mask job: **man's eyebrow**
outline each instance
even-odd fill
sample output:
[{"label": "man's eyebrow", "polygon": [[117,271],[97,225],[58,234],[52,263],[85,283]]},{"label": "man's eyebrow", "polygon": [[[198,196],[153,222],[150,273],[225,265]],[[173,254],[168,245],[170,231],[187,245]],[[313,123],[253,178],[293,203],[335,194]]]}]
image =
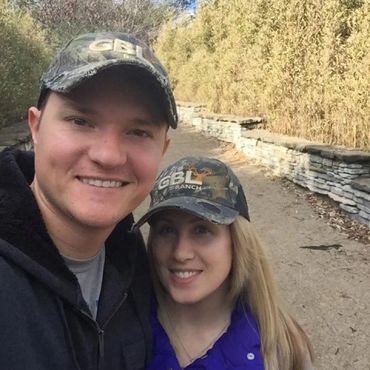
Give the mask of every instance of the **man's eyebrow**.
[{"label": "man's eyebrow", "polygon": [[64,100],[63,104],[66,108],[70,108],[80,113],[85,114],[96,114],[99,112],[93,108],[82,104],[77,102],[73,100],[68,98],[64,98]]},{"label": "man's eyebrow", "polygon": [[159,125],[161,121],[162,120],[150,118],[143,117],[145,118],[136,118],[132,120],[132,123],[135,124],[139,125],[148,126]]}]

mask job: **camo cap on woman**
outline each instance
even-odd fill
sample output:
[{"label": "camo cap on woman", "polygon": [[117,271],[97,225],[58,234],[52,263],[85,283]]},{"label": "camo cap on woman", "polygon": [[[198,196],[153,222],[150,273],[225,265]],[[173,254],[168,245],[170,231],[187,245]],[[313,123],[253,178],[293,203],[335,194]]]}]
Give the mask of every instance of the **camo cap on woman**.
[{"label": "camo cap on woman", "polygon": [[103,32],[99,33],[90,33],[79,36],[69,42],[54,58],[46,73],[44,73],[41,79],[41,89],[37,107],[40,107],[47,94],[48,90],[63,93],[68,93],[84,81],[94,76],[99,72],[114,66],[131,66],[143,72],[143,74],[153,81],[159,89],[168,121],[172,128],[176,128],[178,120],[175,101],[167,74],[164,68],[151,49],[144,43],[129,34],[114,32]]},{"label": "camo cap on woman", "polygon": [[151,201],[149,209],[145,215],[139,220],[135,226],[136,229],[146,222],[154,215],[159,212],[170,209],[177,209],[194,215],[217,224],[231,224],[239,214],[250,221],[246,198],[242,187],[238,179],[231,169],[225,164],[217,159],[202,157],[186,157],[179,160],[162,171],[156,181],[152,192],[150,193]]}]

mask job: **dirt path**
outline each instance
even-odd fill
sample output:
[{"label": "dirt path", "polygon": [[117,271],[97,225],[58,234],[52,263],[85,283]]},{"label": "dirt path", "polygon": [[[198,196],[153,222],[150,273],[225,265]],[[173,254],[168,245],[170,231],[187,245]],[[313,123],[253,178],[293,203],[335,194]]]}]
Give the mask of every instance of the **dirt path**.
[{"label": "dirt path", "polygon": [[[252,220],[266,244],[279,283],[284,296],[291,305],[293,311],[312,339],[316,356],[316,370],[370,370],[370,247],[348,239],[319,218],[305,198],[305,191],[299,188],[294,191],[284,185],[283,181],[266,176],[263,170],[232,151],[227,149],[216,140],[206,138],[186,127],[183,126],[171,133],[172,142],[163,164],[165,166],[185,155],[202,155],[214,157],[224,160],[231,165],[239,177],[246,191]],[[333,246],[319,250],[300,248],[304,246],[321,246]],[[148,200],[136,212],[137,216],[141,215],[148,206]]]}]

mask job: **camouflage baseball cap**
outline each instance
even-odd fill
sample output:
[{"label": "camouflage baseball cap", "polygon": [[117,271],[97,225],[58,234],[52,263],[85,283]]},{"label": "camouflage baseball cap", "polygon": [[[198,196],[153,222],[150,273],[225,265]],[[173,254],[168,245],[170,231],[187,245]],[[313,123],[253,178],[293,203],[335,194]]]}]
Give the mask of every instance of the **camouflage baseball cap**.
[{"label": "camouflage baseball cap", "polygon": [[250,220],[246,198],[242,187],[238,179],[231,169],[224,163],[216,159],[201,157],[184,157],[162,171],[156,181],[153,189],[151,193],[151,202],[148,212],[136,223],[135,228],[139,227],[146,222],[155,214],[161,211],[171,209],[181,210],[217,224],[231,224],[239,214]]},{"label": "camouflage baseball cap", "polygon": [[145,44],[129,34],[114,32],[102,32],[98,33],[90,33],[81,35],[70,41],[54,58],[46,73],[44,73],[41,79],[41,89],[37,107],[40,107],[47,94],[48,90],[63,93],[68,93],[84,81],[94,76],[99,72],[114,66],[130,66],[139,70],[156,84],[161,95],[161,98],[168,122],[172,128],[176,128],[178,119],[175,101],[167,74],[164,68],[151,49]]}]

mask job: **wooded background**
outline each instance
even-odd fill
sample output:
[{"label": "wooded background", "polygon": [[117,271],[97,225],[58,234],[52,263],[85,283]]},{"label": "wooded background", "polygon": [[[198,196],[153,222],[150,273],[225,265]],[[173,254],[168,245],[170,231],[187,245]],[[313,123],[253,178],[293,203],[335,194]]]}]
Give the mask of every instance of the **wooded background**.
[{"label": "wooded background", "polygon": [[168,70],[178,99],[204,103],[214,112],[264,117],[271,131],[297,136],[329,144],[337,144],[370,150],[370,0],[199,0],[196,13],[188,11],[195,1],[105,0],[16,0],[12,1],[0,0],[0,24],[2,31],[0,35],[3,57],[0,66],[1,81],[0,122],[10,122],[21,117],[28,105],[34,102],[38,87],[38,78],[53,53],[68,39],[82,32],[110,29],[133,33],[153,46]]}]

